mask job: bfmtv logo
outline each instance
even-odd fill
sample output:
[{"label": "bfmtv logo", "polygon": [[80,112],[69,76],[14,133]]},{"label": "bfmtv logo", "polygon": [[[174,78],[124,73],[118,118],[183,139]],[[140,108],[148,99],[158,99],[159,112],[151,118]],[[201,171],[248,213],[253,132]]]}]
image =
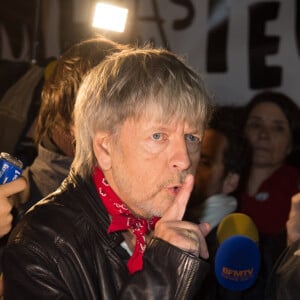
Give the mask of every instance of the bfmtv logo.
[{"label": "bfmtv logo", "polygon": [[254,269],[252,268],[242,270],[234,269],[226,267],[223,267],[222,270],[222,276],[227,279],[235,281],[243,281],[248,280],[253,277]]}]

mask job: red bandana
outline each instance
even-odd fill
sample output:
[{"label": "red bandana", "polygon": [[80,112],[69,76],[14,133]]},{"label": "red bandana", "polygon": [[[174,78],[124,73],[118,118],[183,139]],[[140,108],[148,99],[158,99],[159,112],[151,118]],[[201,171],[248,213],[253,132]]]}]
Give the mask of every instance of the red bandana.
[{"label": "red bandana", "polygon": [[145,235],[151,230],[153,230],[155,225],[159,218],[155,217],[151,219],[138,218],[131,214],[131,213],[127,207],[119,198],[114,192],[109,185],[100,169],[96,167],[93,175],[93,179],[97,189],[100,198],[111,217],[111,223],[108,229],[108,233],[122,230],[131,229],[133,233],[136,237],[136,242],[134,251],[127,264],[128,269],[131,274],[142,269],[143,265],[143,254],[146,248],[146,244]]}]

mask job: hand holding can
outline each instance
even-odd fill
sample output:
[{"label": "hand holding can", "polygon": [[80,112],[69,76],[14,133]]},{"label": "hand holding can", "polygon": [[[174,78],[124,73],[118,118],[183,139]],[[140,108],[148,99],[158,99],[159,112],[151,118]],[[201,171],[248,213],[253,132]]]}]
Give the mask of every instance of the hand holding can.
[{"label": "hand holding can", "polygon": [[11,212],[12,208],[12,204],[9,200],[9,197],[25,189],[26,185],[26,181],[22,178],[17,179],[22,175],[22,162],[9,154],[4,152],[0,153],[0,238],[6,234],[11,230],[12,222],[13,218]]},{"label": "hand holding can", "polygon": [[21,161],[9,154],[4,152],[0,153],[0,184],[4,184],[12,181],[16,179],[21,176],[22,172],[23,165]]},{"label": "hand holding can", "polygon": [[0,238],[6,234],[11,230],[12,222],[13,218],[11,213],[12,207],[13,206],[9,198],[12,195],[22,191],[25,189],[27,184],[25,179],[23,177],[17,179],[12,182],[3,184],[4,185],[0,185]]}]

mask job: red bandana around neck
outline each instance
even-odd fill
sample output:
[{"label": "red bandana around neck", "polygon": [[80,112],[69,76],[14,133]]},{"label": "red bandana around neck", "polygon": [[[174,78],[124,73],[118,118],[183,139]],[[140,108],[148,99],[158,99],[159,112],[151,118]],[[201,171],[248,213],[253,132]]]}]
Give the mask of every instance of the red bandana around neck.
[{"label": "red bandana around neck", "polygon": [[152,219],[147,219],[136,217],[130,212],[128,208],[120,199],[114,192],[106,180],[101,170],[97,166],[94,171],[93,178],[95,184],[100,198],[102,201],[107,211],[111,217],[111,223],[108,229],[108,233],[118,231],[124,230],[131,229],[136,238],[136,242],[135,247],[133,254],[128,261],[127,265],[130,275],[142,269],[143,265],[143,254],[146,248],[146,241],[145,236],[149,231],[154,229],[154,227],[159,218],[154,216]]}]

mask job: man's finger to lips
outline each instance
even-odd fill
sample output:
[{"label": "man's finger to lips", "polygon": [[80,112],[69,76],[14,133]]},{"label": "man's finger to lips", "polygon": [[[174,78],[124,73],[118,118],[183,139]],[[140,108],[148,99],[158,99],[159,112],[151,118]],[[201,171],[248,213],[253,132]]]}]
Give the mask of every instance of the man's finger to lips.
[{"label": "man's finger to lips", "polygon": [[164,215],[163,218],[165,220],[182,220],[186,207],[193,185],[193,176],[188,174],[178,194],[175,198],[173,203],[172,204],[168,209]]}]

